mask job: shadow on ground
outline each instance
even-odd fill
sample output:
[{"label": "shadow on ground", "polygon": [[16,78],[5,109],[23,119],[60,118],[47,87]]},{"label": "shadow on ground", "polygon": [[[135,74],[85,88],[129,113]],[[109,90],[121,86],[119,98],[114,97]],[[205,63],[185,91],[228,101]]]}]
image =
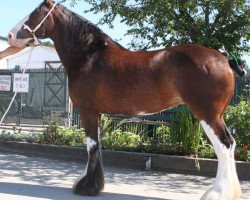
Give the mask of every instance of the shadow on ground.
[{"label": "shadow on ground", "polygon": [[[0,182],[0,193],[7,194],[29,197],[41,198],[55,200],[81,200],[88,199],[91,197],[86,197],[75,195],[73,194],[71,189],[69,188],[58,187],[52,186],[47,186],[35,185],[19,183],[12,183]],[[92,199],[93,199],[99,200],[97,199],[106,200],[115,200],[119,199],[120,200],[131,200],[129,199],[143,200],[147,199],[150,200],[164,200],[161,198],[149,198],[142,196],[130,195],[124,194],[110,193],[104,192],[99,195],[100,196],[92,197]]]},{"label": "shadow on ground", "polygon": [[[3,152],[0,152],[0,193],[3,194],[24,196],[45,199],[58,200],[85,199],[90,198],[74,195],[71,188],[75,180],[83,171],[85,167],[85,163],[57,160],[45,158],[11,154]],[[91,199],[112,200],[125,200],[134,199],[139,200],[146,199],[159,200],[164,199],[161,197],[168,197],[168,200],[177,199],[181,198],[174,198],[177,194],[182,197],[185,196],[186,199],[198,199],[212,185],[214,178],[203,177],[155,172],[151,172],[111,167],[105,167],[105,178],[106,186],[101,195]],[[242,182],[243,195],[243,199],[250,195],[250,186],[249,182]]]}]

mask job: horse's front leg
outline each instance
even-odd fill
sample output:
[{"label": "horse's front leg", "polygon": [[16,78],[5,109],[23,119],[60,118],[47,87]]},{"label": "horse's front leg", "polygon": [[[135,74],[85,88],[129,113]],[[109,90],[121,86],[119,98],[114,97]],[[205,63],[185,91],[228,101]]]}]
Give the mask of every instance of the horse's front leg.
[{"label": "horse's front leg", "polygon": [[85,195],[96,195],[103,189],[104,185],[104,180],[101,151],[100,146],[101,146],[99,142],[99,128],[98,128],[100,116],[98,114],[94,115],[88,115],[87,117],[85,112],[85,116],[81,116],[82,123],[85,129],[86,133],[87,150],[88,154],[88,160],[87,165],[84,172],[83,173],[76,181],[73,187],[74,191],[76,194]]}]

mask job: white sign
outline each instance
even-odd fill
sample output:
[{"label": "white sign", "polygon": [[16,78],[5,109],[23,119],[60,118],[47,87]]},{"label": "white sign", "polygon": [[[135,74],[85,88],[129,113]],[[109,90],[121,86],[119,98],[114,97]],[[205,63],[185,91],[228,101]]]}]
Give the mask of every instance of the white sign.
[{"label": "white sign", "polygon": [[14,74],[13,88],[13,92],[23,92],[27,93],[29,89],[29,74]]},{"label": "white sign", "polygon": [[0,91],[10,91],[11,87],[11,76],[4,75],[0,75]]}]

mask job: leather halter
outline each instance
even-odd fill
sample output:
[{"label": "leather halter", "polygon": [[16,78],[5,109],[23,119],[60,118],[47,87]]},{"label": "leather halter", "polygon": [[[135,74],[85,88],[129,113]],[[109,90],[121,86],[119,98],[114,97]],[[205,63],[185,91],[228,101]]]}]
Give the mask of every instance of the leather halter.
[{"label": "leather halter", "polygon": [[32,30],[28,25],[24,24],[24,25],[23,29],[27,29],[32,35],[34,40],[34,44],[37,45],[41,44],[40,43],[37,38],[35,34],[35,33],[41,26],[44,22],[49,16],[50,14],[53,10],[57,4],[58,3],[55,3],[47,14],[39,24]]}]

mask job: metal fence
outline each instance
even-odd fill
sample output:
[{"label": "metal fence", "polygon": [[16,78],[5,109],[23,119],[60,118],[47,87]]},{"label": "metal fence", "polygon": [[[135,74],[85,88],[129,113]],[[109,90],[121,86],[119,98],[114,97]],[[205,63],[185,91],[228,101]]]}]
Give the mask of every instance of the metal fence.
[{"label": "metal fence", "polygon": [[[68,121],[68,99],[69,101],[67,86],[67,79],[64,71],[62,67],[53,68],[48,66],[61,63],[50,62],[46,64],[45,69],[27,70],[26,69],[26,73],[29,74],[29,89],[27,93],[18,93],[7,115],[2,124],[9,124],[18,125],[22,124],[37,125],[41,125],[48,124],[51,119],[56,119],[60,125],[65,125]],[[13,81],[11,85],[10,91],[0,91],[0,115],[1,119],[9,104],[14,94],[13,89]],[[11,76],[13,80],[13,74],[22,72],[19,70],[0,70],[0,76]]]}]

